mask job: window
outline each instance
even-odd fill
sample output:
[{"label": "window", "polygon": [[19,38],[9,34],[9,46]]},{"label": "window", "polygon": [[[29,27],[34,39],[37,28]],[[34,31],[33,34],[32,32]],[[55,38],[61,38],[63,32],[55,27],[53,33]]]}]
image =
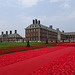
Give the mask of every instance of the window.
[{"label": "window", "polygon": [[35,32],[34,35],[35,37]]},{"label": "window", "polygon": [[35,30],[38,31],[38,29]]},{"label": "window", "polygon": [[34,31],[35,33],[35,28]]},{"label": "window", "polygon": [[33,34],[29,35],[32,36],[32,35]]},{"label": "window", "polygon": [[31,39],[32,41],[32,38]]},{"label": "window", "polygon": [[37,32],[36,35],[37,37]]},{"label": "window", "polygon": [[31,31],[32,33],[32,30]]},{"label": "window", "polygon": [[35,41],[35,38],[34,39]]}]

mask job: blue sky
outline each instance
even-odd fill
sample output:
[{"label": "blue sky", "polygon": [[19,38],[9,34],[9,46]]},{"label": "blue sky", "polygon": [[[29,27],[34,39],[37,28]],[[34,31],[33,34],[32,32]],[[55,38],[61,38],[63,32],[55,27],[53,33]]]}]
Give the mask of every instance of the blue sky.
[{"label": "blue sky", "polygon": [[8,31],[12,30],[14,34],[14,30],[17,29],[19,34],[24,37],[25,35],[25,28],[31,24],[33,19],[36,19],[41,20],[41,24],[46,25],[46,26],[53,25],[54,30],[55,29],[58,28],[62,31],[63,30],[66,32],[75,32],[75,0],[0,0],[0,35],[3,30],[5,34],[6,31]]}]

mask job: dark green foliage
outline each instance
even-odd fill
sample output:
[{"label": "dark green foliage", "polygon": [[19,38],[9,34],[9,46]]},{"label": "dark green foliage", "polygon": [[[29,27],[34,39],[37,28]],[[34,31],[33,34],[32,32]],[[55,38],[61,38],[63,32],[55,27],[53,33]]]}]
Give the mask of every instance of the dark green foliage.
[{"label": "dark green foliage", "polygon": [[64,42],[64,41],[65,40],[61,41]]},{"label": "dark green foliage", "polygon": [[28,39],[27,46],[28,47],[30,47],[29,41]]},{"label": "dark green foliage", "polygon": [[53,42],[52,39],[51,42]]},{"label": "dark green foliage", "polygon": [[46,41],[46,44],[48,44],[48,38]]},{"label": "dark green foliage", "polygon": [[56,42],[57,44],[57,39]]}]

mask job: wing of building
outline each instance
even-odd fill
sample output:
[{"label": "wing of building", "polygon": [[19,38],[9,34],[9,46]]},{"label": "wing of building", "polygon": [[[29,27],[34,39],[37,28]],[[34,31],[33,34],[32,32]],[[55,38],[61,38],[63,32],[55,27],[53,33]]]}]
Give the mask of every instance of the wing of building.
[{"label": "wing of building", "polygon": [[66,39],[75,41],[75,32],[66,32],[65,35],[66,35]]},{"label": "wing of building", "polygon": [[0,38],[0,42],[21,42],[25,39],[21,38],[23,37],[21,36],[17,33],[17,30],[15,30],[15,31],[12,35],[12,31],[11,30],[9,35],[7,30],[5,35],[4,32],[1,33]]},{"label": "wing of building", "polygon": [[40,24],[40,20],[36,21],[38,20],[36,18],[34,21],[33,19],[33,24],[29,25],[25,30],[25,36],[26,34],[25,38],[26,36],[26,42],[27,40],[34,41],[46,41],[48,39],[50,41],[54,41],[58,40],[58,41],[62,40],[66,40],[66,36],[63,30],[62,32],[58,29],[60,28],[55,29],[57,30],[53,29],[52,25],[51,25],[48,27],[44,25]]}]

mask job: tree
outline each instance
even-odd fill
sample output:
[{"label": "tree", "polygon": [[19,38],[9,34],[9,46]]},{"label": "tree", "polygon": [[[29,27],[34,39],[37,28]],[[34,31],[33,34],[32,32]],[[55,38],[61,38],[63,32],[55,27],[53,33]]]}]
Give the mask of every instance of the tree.
[{"label": "tree", "polygon": [[57,44],[57,39],[56,42]]},{"label": "tree", "polygon": [[29,41],[28,39],[27,46],[28,47],[30,47]]},{"label": "tree", "polygon": [[64,40],[63,41],[64,43]]},{"label": "tree", "polygon": [[50,41],[53,42],[53,40]]},{"label": "tree", "polygon": [[46,41],[46,44],[48,44],[48,38]]}]

